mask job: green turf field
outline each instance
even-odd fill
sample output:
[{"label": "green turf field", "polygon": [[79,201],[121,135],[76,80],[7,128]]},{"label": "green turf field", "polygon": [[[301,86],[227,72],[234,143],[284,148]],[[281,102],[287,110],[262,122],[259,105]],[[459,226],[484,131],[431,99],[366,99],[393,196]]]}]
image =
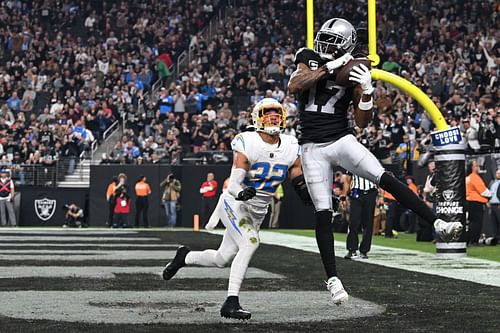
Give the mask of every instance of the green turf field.
[{"label": "green turf field", "polygon": [[[411,234],[399,233],[397,238],[389,239],[382,236],[373,236],[373,244],[388,247],[413,250],[431,253],[435,253],[435,245],[430,242],[417,242],[415,239],[415,234]],[[496,261],[500,262],[500,246],[476,246],[467,248],[467,256]],[[290,234],[314,237],[314,230],[299,230],[284,229],[276,231],[279,232]],[[347,234],[341,233],[335,233],[334,240],[346,241]]]}]

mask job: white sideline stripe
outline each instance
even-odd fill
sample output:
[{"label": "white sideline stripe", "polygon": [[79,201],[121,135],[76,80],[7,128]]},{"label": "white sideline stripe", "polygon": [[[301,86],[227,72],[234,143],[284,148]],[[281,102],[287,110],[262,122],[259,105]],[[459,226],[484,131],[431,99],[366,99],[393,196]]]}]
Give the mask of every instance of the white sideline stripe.
[{"label": "white sideline stripe", "polygon": [[110,229],[94,230],[90,230],[86,228],[82,229],[65,229],[67,228],[49,229],[46,228],[42,229],[37,228],[35,229],[25,229],[13,228],[5,229],[1,228],[0,231],[0,236],[3,234],[27,234],[50,235],[107,235],[118,234],[122,235],[131,234],[136,234],[139,232],[126,229]]},{"label": "white sideline stripe", "polygon": [[[357,260],[363,263],[379,265],[404,270],[441,276],[454,279],[468,281],[486,285],[500,287],[500,262],[468,257],[456,258],[445,258],[432,254],[418,251],[392,248],[381,246],[373,245],[368,260]],[[310,252],[319,253],[316,243],[315,238],[311,237],[286,234],[270,231],[260,230],[260,241],[263,243],[282,246],[306,251]],[[335,251],[337,257],[343,257],[346,252],[346,246],[345,242],[335,241]],[[216,230],[212,233],[222,234],[224,230]]]},{"label": "white sideline stripe", "polygon": [[[73,251],[69,250],[0,250],[0,260],[9,261],[31,260],[40,261],[85,261],[108,260],[118,261],[119,260],[163,260],[173,258],[175,255],[176,251],[148,250],[117,250],[113,251],[91,250],[77,250]],[[68,254],[68,252],[76,252],[80,254]],[[17,254],[20,253],[29,253],[27,254]],[[36,253],[40,253],[40,255],[35,255]],[[82,255],[86,253],[88,255]]]},{"label": "white sideline stripe", "polygon": [[[160,243],[154,244],[147,244],[125,243],[62,243],[4,243],[0,242],[0,247],[0,251],[5,251],[1,249],[3,247],[24,247],[28,248],[51,247],[66,247],[70,248],[93,247],[108,248],[119,247],[142,248],[151,248],[155,247],[162,248],[176,248],[180,246],[179,244],[164,244]],[[19,250],[25,252],[24,250]],[[70,249],[66,251],[71,251]]]},{"label": "white sideline stripe", "polygon": [[128,242],[133,241],[160,241],[160,238],[152,237],[95,237],[91,237],[61,236],[4,236],[0,234],[0,241],[48,241],[46,242],[52,241],[67,242],[71,241],[76,242],[88,241],[99,242],[120,241],[124,241]]},{"label": "white sideline stripe", "polygon": [[[87,278],[110,279],[115,278],[117,274],[145,274],[160,275],[163,269],[163,266],[150,266],[152,267],[134,266],[119,267],[111,266],[5,266],[0,268],[0,279],[15,278],[27,278],[31,277],[44,278]],[[230,268],[202,267],[186,267],[178,271],[174,279],[181,278],[188,279],[204,279],[208,278],[221,279],[229,279]],[[259,278],[274,279],[284,279],[285,276],[269,272],[253,267],[249,267],[246,276],[247,279]]]}]

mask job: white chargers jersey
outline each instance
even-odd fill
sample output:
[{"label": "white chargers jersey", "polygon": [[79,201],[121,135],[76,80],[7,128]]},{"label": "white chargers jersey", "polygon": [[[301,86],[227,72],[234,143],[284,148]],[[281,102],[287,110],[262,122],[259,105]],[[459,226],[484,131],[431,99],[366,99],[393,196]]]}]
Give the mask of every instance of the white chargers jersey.
[{"label": "white chargers jersey", "polygon": [[231,146],[234,151],[244,154],[248,158],[250,166],[244,181],[244,185],[254,187],[257,191],[257,197],[267,201],[265,197],[271,199],[272,195],[280,184],[286,179],[288,173],[288,169],[292,166],[300,155],[300,147],[296,138],[288,135],[280,135],[280,141],[276,144],[270,144],[263,141],[258,132],[244,132],[237,135],[231,142]]}]

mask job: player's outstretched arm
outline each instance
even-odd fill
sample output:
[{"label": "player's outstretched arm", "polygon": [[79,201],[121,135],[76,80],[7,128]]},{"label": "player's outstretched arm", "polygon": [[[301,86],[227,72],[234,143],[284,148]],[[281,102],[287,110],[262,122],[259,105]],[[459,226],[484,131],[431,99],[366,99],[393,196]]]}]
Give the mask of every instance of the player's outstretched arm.
[{"label": "player's outstretched arm", "polygon": [[291,76],[288,84],[288,88],[289,92],[294,94],[300,92],[305,91],[312,87],[316,82],[325,77],[329,74],[328,68],[325,65],[313,71],[307,65],[303,63],[299,63],[297,69],[293,72]]}]

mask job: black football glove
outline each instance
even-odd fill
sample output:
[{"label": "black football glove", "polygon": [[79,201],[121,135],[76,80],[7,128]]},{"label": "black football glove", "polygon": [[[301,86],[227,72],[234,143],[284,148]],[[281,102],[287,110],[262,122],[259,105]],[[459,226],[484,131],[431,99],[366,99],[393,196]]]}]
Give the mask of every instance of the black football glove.
[{"label": "black football glove", "polygon": [[252,198],[256,195],[256,189],[253,187],[246,187],[241,191],[239,192],[237,197],[236,200],[245,201],[246,201]]},{"label": "black football glove", "polygon": [[307,186],[303,175],[300,175],[293,179],[291,182],[296,192],[306,206],[310,206],[314,204],[313,203],[307,188]]}]

